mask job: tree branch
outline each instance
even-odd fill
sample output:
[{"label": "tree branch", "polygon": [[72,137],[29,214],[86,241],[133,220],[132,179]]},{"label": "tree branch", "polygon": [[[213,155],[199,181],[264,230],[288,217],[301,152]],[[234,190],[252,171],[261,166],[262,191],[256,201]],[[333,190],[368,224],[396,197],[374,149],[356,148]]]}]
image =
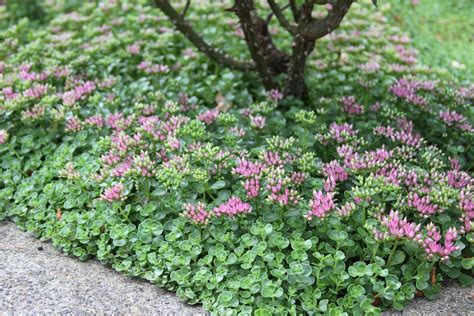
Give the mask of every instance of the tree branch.
[{"label": "tree branch", "polygon": [[233,58],[219,51],[214,47],[206,43],[202,37],[198,35],[190,25],[184,21],[183,17],[177,13],[175,9],[170,4],[168,0],[154,0],[155,5],[169,18],[177,29],[190,41],[196,46],[196,48],[207,56],[212,60],[223,66],[243,71],[255,70],[255,66],[253,63],[240,61]]},{"label": "tree branch", "polygon": [[299,9],[297,5],[295,0],[289,0],[290,7],[294,18],[295,22],[298,22],[300,17],[300,14]]},{"label": "tree branch", "polygon": [[309,40],[316,40],[328,34],[338,27],[347,13],[350,7],[355,0],[335,0],[327,2],[332,4],[332,8],[329,12],[327,16],[322,19],[312,19],[310,23],[300,31],[303,37]]},{"label": "tree branch", "polygon": [[272,11],[276,17],[282,27],[286,29],[290,34],[294,35],[296,32],[296,27],[289,22],[284,15],[282,10],[277,3],[273,0],[267,0],[268,3]]},{"label": "tree branch", "polygon": [[181,15],[181,16],[184,21],[187,12],[189,8],[191,1],[192,0],[187,0],[185,7]]}]

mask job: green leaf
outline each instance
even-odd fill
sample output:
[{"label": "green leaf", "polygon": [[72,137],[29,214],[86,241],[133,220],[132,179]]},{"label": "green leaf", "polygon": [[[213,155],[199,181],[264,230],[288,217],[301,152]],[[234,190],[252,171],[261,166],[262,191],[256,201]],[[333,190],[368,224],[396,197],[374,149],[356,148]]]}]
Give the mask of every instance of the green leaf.
[{"label": "green leaf", "polygon": [[351,296],[355,298],[357,298],[365,294],[365,288],[360,285],[356,285],[352,284],[348,287],[348,291]]},{"label": "green leaf", "polygon": [[225,181],[221,180],[216,182],[210,187],[212,190],[216,190],[224,188],[226,184],[225,185]]},{"label": "green leaf", "polygon": [[266,309],[259,308],[261,309],[257,309],[254,313],[255,316],[268,316],[272,315],[272,313]]},{"label": "green leaf", "polygon": [[405,261],[406,256],[404,252],[399,250],[397,251],[396,251],[391,259],[390,264],[391,265],[396,265],[400,264]]},{"label": "green leaf", "polygon": [[151,193],[152,198],[153,197],[160,197],[164,196],[167,192],[168,191],[164,188],[159,188],[155,190]]},{"label": "green leaf", "polygon": [[463,268],[469,270],[470,268],[471,270],[474,265],[474,258],[463,258],[462,261],[462,266]]},{"label": "green leaf", "polygon": [[230,306],[231,303],[233,298],[233,293],[229,291],[224,291],[220,293],[217,299],[217,303],[221,306],[226,307]]}]

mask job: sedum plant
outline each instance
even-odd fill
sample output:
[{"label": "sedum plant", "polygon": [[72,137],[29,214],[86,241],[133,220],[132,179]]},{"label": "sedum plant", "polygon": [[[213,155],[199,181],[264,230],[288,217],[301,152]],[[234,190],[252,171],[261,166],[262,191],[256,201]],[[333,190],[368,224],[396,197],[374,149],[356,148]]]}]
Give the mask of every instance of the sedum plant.
[{"label": "sedum plant", "polygon": [[[53,3],[43,5],[48,15],[54,17],[45,29],[31,30],[26,19],[0,33],[0,216],[52,243],[61,250],[82,260],[95,258],[121,272],[146,279],[156,285],[176,292],[183,299],[218,315],[379,314],[387,308],[401,309],[416,296],[436,297],[445,279],[455,279],[466,287],[473,284],[473,187],[472,110],[474,91],[472,84],[460,83],[444,71],[421,66],[407,36],[384,22],[385,6],[376,11],[371,6],[356,3],[339,29],[319,41],[319,55],[308,61],[308,85],[320,96],[304,107],[291,99],[285,112],[278,105],[284,95],[279,91],[263,91],[251,73],[236,72],[211,64],[183,41],[159,10],[138,1],[87,3],[74,11]],[[220,34],[240,33],[237,21],[228,18],[212,32],[205,26],[223,19],[221,7],[200,7],[210,20],[195,24],[209,39],[236,47],[236,55],[245,54],[234,35],[222,38]]]}]

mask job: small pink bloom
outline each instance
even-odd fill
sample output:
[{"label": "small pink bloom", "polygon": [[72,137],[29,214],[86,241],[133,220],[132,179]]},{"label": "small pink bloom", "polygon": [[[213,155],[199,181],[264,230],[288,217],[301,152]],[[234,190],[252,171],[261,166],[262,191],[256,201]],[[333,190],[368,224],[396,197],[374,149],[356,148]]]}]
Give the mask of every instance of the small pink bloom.
[{"label": "small pink bloom", "polygon": [[124,188],[123,184],[119,183],[105,190],[101,197],[102,200],[110,202],[122,200],[123,198],[123,194]]}]

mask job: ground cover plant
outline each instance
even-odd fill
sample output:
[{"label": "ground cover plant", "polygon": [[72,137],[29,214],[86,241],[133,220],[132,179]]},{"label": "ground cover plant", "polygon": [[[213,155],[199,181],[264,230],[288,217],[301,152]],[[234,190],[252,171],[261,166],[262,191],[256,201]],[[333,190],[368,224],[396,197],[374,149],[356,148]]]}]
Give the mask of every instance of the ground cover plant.
[{"label": "ground cover plant", "polygon": [[474,40],[472,36],[472,32],[466,32],[466,30],[474,28],[474,23],[472,17],[474,13],[474,2],[466,0],[429,1],[415,0],[413,1],[398,0],[391,1],[392,7],[388,16],[392,23],[398,24],[412,36],[414,45],[421,51],[420,60],[425,64],[447,68],[450,72],[455,72],[458,77],[462,77],[466,76],[472,80],[472,69],[474,69],[474,63],[471,56],[474,54]]},{"label": "ground cover plant", "polygon": [[[188,303],[199,303],[214,314],[266,315],[327,314],[331,315],[376,314],[389,307],[400,309],[416,296],[436,297],[443,279],[452,278],[467,286],[473,284],[473,178],[473,114],[474,86],[420,64],[409,38],[401,30],[387,23],[385,4],[355,3],[340,28],[318,42],[306,76],[311,99],[307,102],[282,100],[281,91],[264,91],[255,74],[222,69],[195,50],[157,8],[140,1],[86,3],[74,10],[52,2],[41,3],[46,16],[51,17],[44,27],[31,29],[29,20],[21,20],[0,33],[0,218],[12,221],[79,259],[95,258],[121,272],[146,279],[158,286],[174,291]],[[206,40],[232,47],[233,56],[249,57],[235,16],[223,10],[226,4],[193,7],[187,15]],[[277,32],[276,42],[284,47],[289,39]]]}]

